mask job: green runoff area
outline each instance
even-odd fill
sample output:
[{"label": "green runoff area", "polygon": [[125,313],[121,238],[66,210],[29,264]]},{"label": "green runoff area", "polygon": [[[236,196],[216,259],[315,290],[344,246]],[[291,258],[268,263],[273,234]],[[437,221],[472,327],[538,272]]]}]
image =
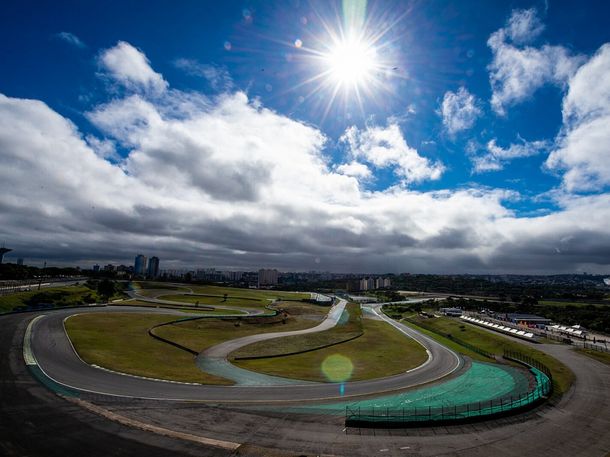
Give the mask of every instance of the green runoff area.
[{"label": "green runoff area", "polygon": [[[85,362],[120,372],[147,377],[185,382],[194,382],[206,384],[229,385],[231,381],[202,372],[197,368],[192,354],[155,339],[148,334],[148,329],[157,325],[177,320],[177,316],[171,315],[136,313],[107,313],[101,312],[76,315],[66,320],[65,324],[68,335],[79,355]],[[316,320],[291,318],[276,318],[244,318],[239,321],[218,319],[214,318],[188,321],[163,326],[153,330],[155,334],[198,352],[227,340],[260,333],[303,329],[318,324]]]},{"label": "green runoff area", "polygon": [[[239,304],[261,305],[265,305],[275,300],[301,300],[310,298],[310,293],[289,292],[276,290],[260,289],[237,288],[209,285],[200,285],[190,284],[186,285],[176,284],[169,284],[154,282],[135,282],[131,285],[140,295],[153,297],[166,300],[177,301],[184,301],[187,303],[194,303],[198,301],[202,304],[219,304],[218,299],[224,300],[226,294],[227,304],[231,304],[229,300],[239,301]],[[163,293],[166,289],[168,293]],[[171,293],[172,291],[180,293]]]},{"label": "green runoff area", "polygon": [[578,352],[596,360],[603,363],[610,365],[610,353],[588,349],[579,348],[577,351]]},{"label": "green runoff area", "polygon": [[[244,348],[245,353],[267,355],[271,352],[280,357],[238,361],[239,366],[261,372],[285,377],[324,382],[369,379],[397,374],[424,363],[427,355],[423,347],[382,321],[362,318],[359,306],[349,305],[338,325],[331,330],[305,335],[273,339],[259,346]],[[177,316],[139,313],[100,313],[77,314],[66,321],[66,330],[77,352],[85,362],[118,371],[141,376],[178,381],[225,385],[231,381],[199,371],[192,354],[152,338],[147,332],[151,327],[176,320]],[[275,305],[287,312],[271,317],[241,317],[237,319],[208,318],[178,322],[154,328],[154,334],[197,352],[228,340],[256,334],[306,329],[319,324],[329,308],[302,302],[280,302]],[[289,352],[301,352],[294,355],[281,355]]]},{"label": "green runoff area", "polygon": [[[398,374],[420,365],[426,361],[427,353],[423,347],[383,321],[362,318],[360,307],[355,304],[348,304],[337,326],[322,332],[285,337],[252,344],[230,354],[229,359],[239,367],[274,376],[320,382],[339,382],[364,380],[389,376]],[[239,359],[241,357],[259,357],[261,358]]]},{"label": "green runoff area", "polygon": [[565,307],[570,306],[580,308],[586,307],[590,307],[601,308],[609,306],[610,304],[594,303],[585,302],[579,301],[566,301],[544,300],[539,300],[538,305],[546,306]]},{"label": "green runoff area", "polygon": [[14,293],[0,297],[0,313],[27,308],[33,309],[44,304],[52,305],[53,307],[76,306],[94,303],[101,301],[101,298],[96,291],[89,288],[84,285],[69,285],[71,286],[48,287],[42,288],[38,291],[37,286],[32,286],[33,290]]},{"label": "green runoff area", "polygon": [[117,301],[110,304],[114,306],[134,306],[148,308],[152,308],[173,310],[177,310],[185,313],[189,313],[207,315],[211,314],[216,315],[246,315],[247,312],[236,309],[215,308],[211,309],[207,309],[203,306],[199,309],[195,306],[165,304],[140,300],[134,299],[127,299],[125,300]]},{"label": "green runoff area", "polygon": [[124,313],[88,313],[73,316],[65,321],[66,331],[77,353],[86,363],[121,372],[146,377],[186,382],[226,385],[229,381],[201,372],[195,365],[191,354],[157,340],[148,335],[148,329],[156,325],[176,319],[176,316],[154,314]]},{"label": "green runoff area", "polygon": [[428,335],[442,344],[475,360],[490,362],[491,360],[470,350],[447,337],[449,335],[471,345],[493,354],[500,356],[507,350],[519,352],[529,356],[547,366],[551,370],[556,394],[566,393],[574,381],[575,377],[572,371],[562,363],[553,357],[543,352],[500,335],[466,323],[454,318],[444,317],[425,317],[418,314],[414,314],[405,318],[403,322]]}]

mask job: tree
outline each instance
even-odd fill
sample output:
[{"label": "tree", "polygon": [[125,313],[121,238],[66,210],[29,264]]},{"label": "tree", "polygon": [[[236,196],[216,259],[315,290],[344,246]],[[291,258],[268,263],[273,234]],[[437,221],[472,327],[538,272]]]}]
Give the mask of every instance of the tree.
[{"label": "tree", "polygon": [[107,278],[100,281],[97,286],[97,293],[101,296],[104,301],[108,301],[110,297],[114,296],[115,290],[115,283]]}]

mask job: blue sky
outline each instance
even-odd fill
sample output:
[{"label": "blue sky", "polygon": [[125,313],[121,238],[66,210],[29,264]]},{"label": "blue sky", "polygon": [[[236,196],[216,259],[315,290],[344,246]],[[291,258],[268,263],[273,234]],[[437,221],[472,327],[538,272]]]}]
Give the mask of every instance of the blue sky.
[{"label": "blue sky", "polygon": [[160,255],[165,267],[202,266],[228,268],[271,266],[283,269],[350,271],[500,272],[608,271],[608,228],[610,169],[607,164],[610,100],[608,2],[395,2],[309,2],[296,0],[275,2],[75,2],[11,2],[5,5],[0,36],[0,94],[4,94],[0,143],[6,193],[0,203],[0,236],[15,249],[14,256],[60,263],[127,262],[138,252]]}]

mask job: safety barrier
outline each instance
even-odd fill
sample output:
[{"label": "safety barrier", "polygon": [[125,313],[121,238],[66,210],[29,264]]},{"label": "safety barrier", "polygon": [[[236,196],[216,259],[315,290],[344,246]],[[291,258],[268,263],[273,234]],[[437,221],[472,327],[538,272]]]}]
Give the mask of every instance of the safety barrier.
[{"label": "safety barrier", "polygon": [[585,342],[583,344],[583,348],[586,349],[588,349],[600,352],[610,352],[607,347],[603,347],[599,345]]},{"label": "safety barrier", "polygon": [[464,404],[446,405],[435,407],[392,408],[386,407],[361,408],[356,406],[347,406],[345,412],[345,427],[402,428],[475,422],[514,414],[534,407],[549,397],[553,389],[551,372],[547,367],[538,361],[526,355],[512,351],[506,351],[503,357],[528,366],[535,379],[535,386],[526,392],[515,393],[494,399]]}]

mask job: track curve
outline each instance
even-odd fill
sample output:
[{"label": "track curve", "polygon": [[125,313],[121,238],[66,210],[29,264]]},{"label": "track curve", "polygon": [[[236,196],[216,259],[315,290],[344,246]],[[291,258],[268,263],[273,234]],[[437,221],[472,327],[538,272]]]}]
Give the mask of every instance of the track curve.
[{"label": "track curve", "polygon": [[[350,382],[344,383],[341,396],[338,384],[319,383],[308,383],[292,385],[258,386],[211,386],[186,384],[145,379],[102,370],[83,363],[75,352],[64,330],[63,323],[64,319],[73,314],[82,313],[100,312],[99,308],[55,311],[38,320],[33,327],[31,345],[39,366],[48,377],[63,385],[79,391],[115,396],[146,399],[204,401],[219,403],[280,402],[325,400],[367,395],[405,389],[440,379],[457,370],[461,364],[461,359],[452,351],[437,343],[433,340],[405,326],[400,331],[418,340],[429,351],[430,359],[423,365],[400,375],[366,381]],[[110,306],[103,309],[104,312],[142,312],[141,308],[117,307]],[[154,312],[173,313],[167,310],[156,310]]]}]

